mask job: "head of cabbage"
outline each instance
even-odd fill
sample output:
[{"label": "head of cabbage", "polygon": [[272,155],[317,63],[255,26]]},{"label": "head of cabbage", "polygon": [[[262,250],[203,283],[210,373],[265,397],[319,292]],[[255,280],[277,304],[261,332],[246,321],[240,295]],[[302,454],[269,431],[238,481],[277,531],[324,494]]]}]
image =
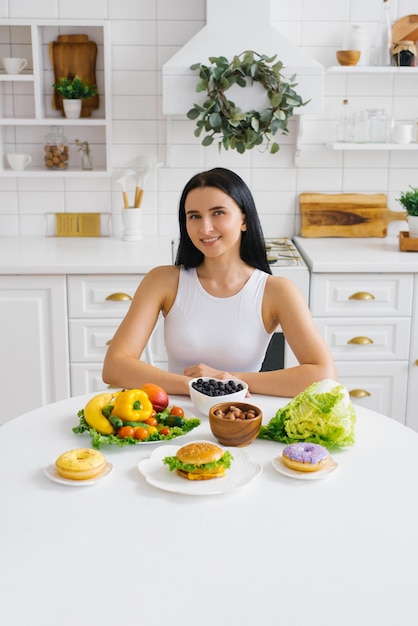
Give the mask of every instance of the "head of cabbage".
[{"label": "head of cabbage", "polygon": [[310,386],[304,391],[295,397],[286,405],[278,410],[276,414],[267,425],[261,427],[258,437],[286,443],[294,443],[302,441],[317,443],[327,447],[347,447],[354,444],[354,428],[356,420],[356,414],[346,389],[343,385],[329,379],[325,379]]}]

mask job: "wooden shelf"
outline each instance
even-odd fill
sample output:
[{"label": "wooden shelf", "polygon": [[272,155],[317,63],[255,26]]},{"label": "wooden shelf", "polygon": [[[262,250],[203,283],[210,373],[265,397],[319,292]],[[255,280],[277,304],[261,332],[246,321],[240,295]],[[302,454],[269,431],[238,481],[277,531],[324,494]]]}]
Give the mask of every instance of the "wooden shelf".
[{"label": "wooden shelf", "polygon": [[[68,20],[4,19],[0,18],[0,31],[4,56],[8,48],[11,53],[16,42],[24,39],[26,46],[28,63],[27,68],[21,74],[7,74],[4,70],[0,70],[0,177],[36,177],[53,176],[72,177],[76,176],[85,177],[104,176],[112,171],[111,110],[111,63],[109,22],[105,20]],[[53,68],[47,50],[62,28],[67,32],[86,35],[97,44],[97,81],[99,89],[99,108],[93,111],[91,117],[83,117],[76,119],[66,119],[54,106],[52,99]],[[60,171],[51,171],[43,166],[43,153],[44,135],[52,125],[62,127],[71,146],[77,136],[88,141],[93,147],[94,170],[85,172],[79,168],[80,161],[74,158],[75,167]],[[32,166],[22,171],[16,171],[1,167],[7,152],[24,152],[32,155]],[[18,83],[22,84],[20,88],[12,86]]]}]

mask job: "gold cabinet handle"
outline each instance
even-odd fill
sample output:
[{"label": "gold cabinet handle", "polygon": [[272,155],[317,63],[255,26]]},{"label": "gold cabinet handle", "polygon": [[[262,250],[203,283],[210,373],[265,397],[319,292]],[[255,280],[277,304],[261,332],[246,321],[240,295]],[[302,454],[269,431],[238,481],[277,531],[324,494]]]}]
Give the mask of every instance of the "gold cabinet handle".
[{"label": "gold cabinet handle", "polygon": [[357,336],[359,337],[354,337],[348,340],[346,344],[365,345],[373,344],[373,340],[368,337],[362,336]]},{"label": "gold cabinet handle", "polygon": [[348,392],[350,397],[358,398],[362,398],[371,396],[370,392],[366,391],[368,390],[358,389],[354,389]]},{"label": "gold cabinet handle", "polygon": [[415,365],[418,366],[418,358],[415,362]]},{"label": "gold cabinet handle", "polygon": [[106,341],[106,345],[109,346],[111,344],[112,340],[113,339],[108,339],[110,340]]},{"label": "gold cabinet handle", "polygon": [[349,300],[373,300],[376,298],[375,297],[372,293],[368,292],[360,291],[362,292],[357,292],[352,294],[349,296]]},{"label": "gold cabinet handle", "polygon": [[132,300],[132,297],[128,294],[120,292],[119,292],[108,295],[106,298],[106,301],[128,301]]}]

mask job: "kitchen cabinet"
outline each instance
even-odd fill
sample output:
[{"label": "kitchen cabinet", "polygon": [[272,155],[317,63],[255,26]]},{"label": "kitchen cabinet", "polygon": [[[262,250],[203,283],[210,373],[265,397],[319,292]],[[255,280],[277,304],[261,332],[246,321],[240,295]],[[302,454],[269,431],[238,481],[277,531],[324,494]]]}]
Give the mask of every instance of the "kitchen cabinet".
[{"label": "kitchen cabinet", "polygon": [[418,273],[414,277],[413,321],[411,332],[411,336],[410,353],[408,371],[408,385],[407,408],[406,425],[418,431]]},{"label": "kitchen cabinet", "polygon": [[0,308],[1,312],[0,341],[2,356],[0,363],[0,376],[2,392],[2,408],[0,416],[0,424],[37,407],[69,397],[70,393],[70,384],[68,370],[68,337],[67,328],[66,285],[65,276],[0,276]]},{"label": "kitchen cabinet", "polygon": [[406,410],[407,378],[411,325],[413,279],[411,275],[397,274],[388,275],[364,274],[315,274],[311,276],[310,308],[317,326],[329,346],[335,361],[340,381],[347,387],[353,402],[388,415],[404,423]]},{"label": "kitchen cabinet", "polygon": [[[68,302],[71,388],[72,395],[76,395],[104,390],[106,386],[102,379],[102,369],[104,357],[108,346],[121,321],[128,310],[130,303],[143,275],[69,275],[68,280]],[[158,323],[142,358],[163,369],[167,369],[167,358],[164,345],[163,326]]]},{"label": "kitchen cabinet", "polygon": [[[111,170],[111,111],[109,26],[107,21],[71,20],[23,20],[0,19],[0,56],[18,56],[28,59],[27,68],[19,75],[10,75],[1,70],[0,77],[0,176],[27,177],[52,176],[75,177],[107,176]],[[61,112],[54,109],[52,104],[54,75],[49,53],[49,44],[63,34],[84,34],[97,45],[96,81],[99,89],[99,109],[93,111],[91,116],[78,119],[69,119],[62,117]],[[47,169],[44,164],[45,135],[51,132],[51,127],[58,125],[68,140],[70,149],[69,169],[59,171]],[[9,168],[4,156],[9,152],[22,152],[30,154],[33,162],[23,171],[16,171]],[[75,144],[76,139],[89,142],[94,160],[94,168],[90,171],[82,170],[80,155]]]}]

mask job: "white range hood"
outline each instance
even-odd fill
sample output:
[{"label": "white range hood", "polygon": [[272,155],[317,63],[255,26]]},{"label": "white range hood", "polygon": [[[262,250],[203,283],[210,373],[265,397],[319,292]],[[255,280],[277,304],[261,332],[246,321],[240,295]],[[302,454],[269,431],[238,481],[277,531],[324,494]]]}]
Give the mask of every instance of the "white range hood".
[{"label": "white range hood", "polygon": [[162,68],[163,92],[163,113],[169,115],[185,115],[194,103],[202,104],[206,95],[195,91],[199,73],[189,68],[194,63],[209,63],[209,56],[224,56],[229,59],[247,50],[270,56],[277,54],[277,58],[284,66],[282,73],[287,79],[296,73],[297,92],[304,101],[311,100],[306,106],[295,109],[295,114],[320,114],[322,105],[324,70],[323,66],[308,55],[285,37],[270,24],[270,0],[206,0],[206,26],[178,51]]}]

